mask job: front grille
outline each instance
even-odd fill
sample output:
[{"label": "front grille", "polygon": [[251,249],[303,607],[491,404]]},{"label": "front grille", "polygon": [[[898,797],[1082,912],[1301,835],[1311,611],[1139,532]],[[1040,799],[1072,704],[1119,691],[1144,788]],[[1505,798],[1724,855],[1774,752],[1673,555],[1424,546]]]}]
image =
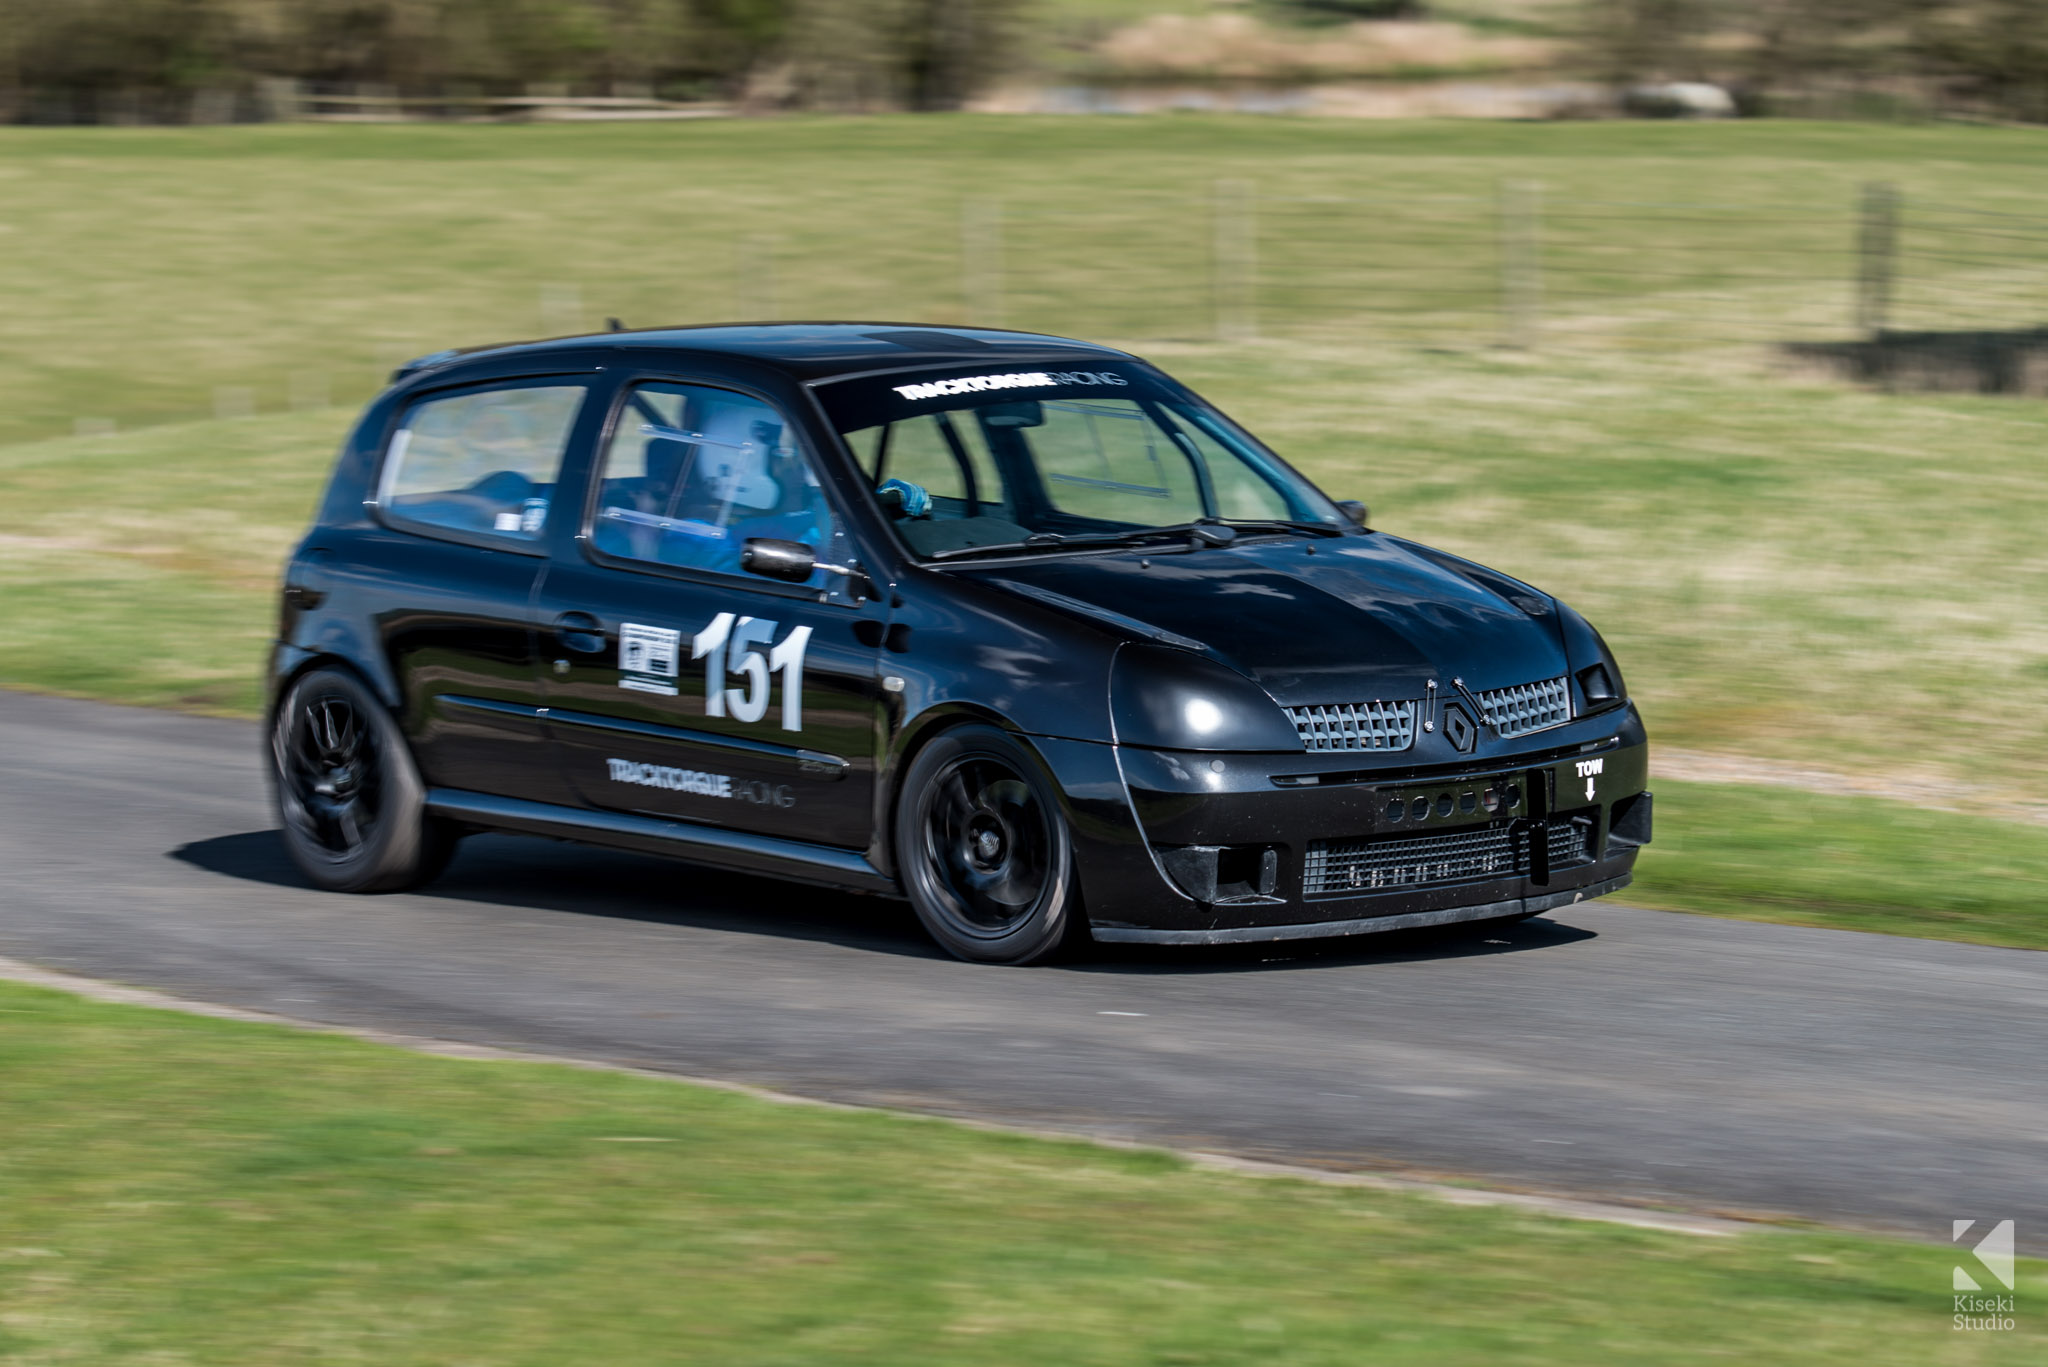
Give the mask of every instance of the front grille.
[{"label": "front grille", "polygon": [[1417,707],[1413,701],[1377,702],[1287,708],[1306,751],[1401,751],[1413,746]]},{"label": "front grille", "polygon": [[[1304,863],[1304,896],[1311,897],[1351,894],[1516,877],[1528,873],[1528,827],[1517,830],[1514,821],[1500,821],[1434,835],[1375,840],[1351,839],[1310,841]],[[1581,820],[1550,823],[1548,827],[1550,867],[1559,868],[1587,861],[1589,824]]]},{"label": "front grille", "polygon": [[1477,697],[1488,721],[1503,738],[1517,737],[1561,724],[1571,719],[1570,694],[1566,676],[1559,677],[1534,683],[1478,693]]}]

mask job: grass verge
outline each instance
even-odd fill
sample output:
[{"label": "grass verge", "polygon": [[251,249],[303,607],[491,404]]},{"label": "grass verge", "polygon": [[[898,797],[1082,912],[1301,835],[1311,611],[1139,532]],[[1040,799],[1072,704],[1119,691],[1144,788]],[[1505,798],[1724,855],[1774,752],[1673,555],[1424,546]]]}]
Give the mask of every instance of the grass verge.
[{"label": "grass verge", "polygon": [[[970,1363],[1634,1363],[1961,1364],[2039,1361],[2048,1340],[2025,1316],[2012,1334],[1952,1333],[1947,1250],[1829,1233],[1771,1233],[1712,1239],[1437,1203],[1421,1197],[1202,1173],[1169,1156],[974,1132],[939,1121],[786,1106],[690,1086],[548,1065],[455,1062],[329,1036],[85,1002],[61,993],[0,983],[0,1359],[30,1367],[79,1362],[426,1364],[945,1362]],[[2048,1270],[2025,1263],[2021,1299],[2048,1289]]]},{"label": "grass verge", "polygon": [[1639,905],[1741,918],[2048,950],[2048,827],[1927,809],[1886,799],[1829,796],[1800,790],[1655,780],[1657,840],[1640,858],[1636,882],[1622,897]]},{"label": "grass verge", "polygon": [[169,426],[105,437],[69,438],[0,448],[0,675],[0,683],[114,701],[237,715],[259,711],[265,649],[276,628],[276,583],[287,550],[302,533],[350,415],[332,411]]}]

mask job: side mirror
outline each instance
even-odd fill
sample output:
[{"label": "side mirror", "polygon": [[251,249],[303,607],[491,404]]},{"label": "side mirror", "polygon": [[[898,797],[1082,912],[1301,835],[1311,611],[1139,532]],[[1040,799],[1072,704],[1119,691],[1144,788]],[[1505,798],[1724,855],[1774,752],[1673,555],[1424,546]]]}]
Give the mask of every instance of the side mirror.
[{"label": "side mirror", "polygon": [[795,583],[805,583],[815,571],[845,577],[849,591],[855,599],[879,599],[880,594],[872,579],[857,565],[845,566],[819,562],[813,549],[799,542],[770,538],[749,538],[743,545],[740,563],[745,571],[768,578]]},{"label": "side mirror", "polygon": [[815,551],[800,542],[768,538],[751,538],[744,543],[741,556],[741,567],[748,572],[768,578],[799,583],[807,581],[817,567]]},{"label": "side mirror", "polygon": [[1360,527],[1366,527],[1369,516],[1369,509],[1365,503],[1355,500],[1342,500],[1336,502],[1335,506],[1349,521]]}]

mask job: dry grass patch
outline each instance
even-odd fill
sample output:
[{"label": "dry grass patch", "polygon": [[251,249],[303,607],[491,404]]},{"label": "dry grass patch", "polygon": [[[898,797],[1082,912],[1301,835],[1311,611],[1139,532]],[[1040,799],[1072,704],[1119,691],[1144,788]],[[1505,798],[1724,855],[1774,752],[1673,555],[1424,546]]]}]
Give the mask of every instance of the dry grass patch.
[{"label": "dry grass patch", "polygon": [[1280,29],[1245,14],[1159,14],[1117,31],[1101,43],[1095,53],[1111,73],[1128,78],[1274,81],[1438,74],[1473,74],[1537,68],[1555,61],[1559,45],[1546,39],[1481,33],[1461,23],[1438,21],[1379,21],[1318,30]]}]

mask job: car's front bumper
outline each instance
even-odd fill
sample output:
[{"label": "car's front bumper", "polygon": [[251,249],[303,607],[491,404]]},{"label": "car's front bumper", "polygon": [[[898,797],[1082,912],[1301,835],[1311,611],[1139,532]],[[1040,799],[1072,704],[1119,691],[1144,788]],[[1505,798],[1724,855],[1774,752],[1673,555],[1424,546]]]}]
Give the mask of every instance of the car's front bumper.
[{"label": "car's front bumper", "polygon": [[1107,941],[1195,944],[1349,935],[1533,914],[1625,887],[1639,848],[1649,837],[1646,739],[1632,706],[1481,750],[1460,766],[1402,767],[1398,755],[1335,753],[1280,755],[1185,753],[1053,742],[1046,755],[1067,794],[1083,892],[1096,939]]},{"label": "car's front bumper", "polygon": [[1492,902],[1469,903],[1430,911],[1388,912],[1341,921],[1320,921],[1214,927],[1207,929],[1163,929],[1097,922],[1091,923],[1091,934],[1100,942],[1184,945],[1210,945],[1340,937],[1421,929],[1460,923],[1524,917],[1600,896],[1627,886],[1632,877],[1628,873],[1576,888]]}]

